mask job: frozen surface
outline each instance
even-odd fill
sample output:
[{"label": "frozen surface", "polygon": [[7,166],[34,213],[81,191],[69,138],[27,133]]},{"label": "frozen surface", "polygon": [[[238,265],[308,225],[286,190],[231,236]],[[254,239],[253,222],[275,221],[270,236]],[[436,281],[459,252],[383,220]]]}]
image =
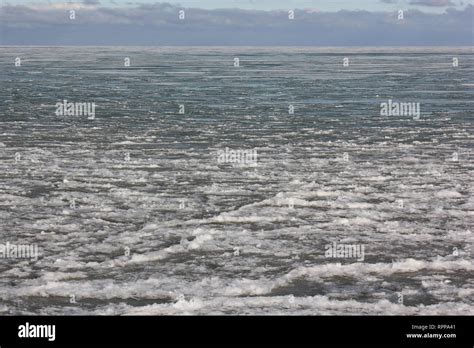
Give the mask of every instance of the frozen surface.
[{"label": "frozen surface", "polygon": [[[38,259],[0,259],[0,314],[472,314],[474,310],[474,287],[472,254],[474,201],[473,194],[473,151],[474,56],[471,50],[443,48],[410,49],[192,48],[34,48],[2,47],[0,55],[0,243],[36,244],[40,253]],[[217,152],[226,148],[258,150],[257,167],[234,166],[217,162]],[[390,100],[421,103],[421,118],[380,116],[380,103]],[[55,116],[55,104],[63,100],[96,103],[96,119],[79,116]],[[325,257],[325,246],[332,243],[364,245],[365,260]],[[22,67],[14,67],[14,57],[22,57]],[[123,67],[124,57],[131,57],[131,67]],[[350,57],[350,67],[342,67],[343,57]],[[452,67],[452,57],[459,57],[459,68]],[[288,113],[289,104],[296,108],[293,116]],[[240,58],[240,67],[234,67],[234,57]],[[185,105],[185,114],[179,114],[179,104]]]}]

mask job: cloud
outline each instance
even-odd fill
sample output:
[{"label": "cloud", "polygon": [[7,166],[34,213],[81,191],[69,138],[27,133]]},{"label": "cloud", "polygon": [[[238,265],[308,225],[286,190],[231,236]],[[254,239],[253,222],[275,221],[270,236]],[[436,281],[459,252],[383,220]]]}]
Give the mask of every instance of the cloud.
[{"label": "cloud", "polygon": [[11,45],[23,44],[36,45],[234,45],[313,45],[339,46],[442,45],[472,45],[472,35],[471,30],[473,11],[473,6],[469,5],[463,10],[450,9],[442,14],[425,13],[417,10],[406,10],[402,21],[398,20],[396,12],[341,11],[337,12],[320,12],[301,10],[295,10],[295,20],[289,20],[287,11],[264,11],[233,9],[208,10],[196,8],[185,8],[185,20],[178,19],[179,11],[183,8],[166,3],[143,4],[125,8],[97,6],[83,3],[76,7],[76,20],[70,20],[68,4],[57,4],[39,7],[23,6],[0,6],[0,43]]},{"label": "cloud", "polygon": [[457,6],[450,0],[411,0],[410,3],[411,5],[424,6],[436,7],[440,7]]},{"label": "cloud", "polygon": [[[457,5],[450,0],[410,0],[409,3],[411,5],[421,6],[436,7],[450,7],[455,6]],[[380,2],[388,4],[399,4],[402,2],[399,0],[380,0]],[[460,4],[463,5],[463,3]]]}]

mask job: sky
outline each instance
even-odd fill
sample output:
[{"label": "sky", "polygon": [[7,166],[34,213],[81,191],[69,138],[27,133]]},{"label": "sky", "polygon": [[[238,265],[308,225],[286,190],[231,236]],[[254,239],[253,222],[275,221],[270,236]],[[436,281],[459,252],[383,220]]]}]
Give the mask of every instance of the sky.
[{"label": "sky", "polygon": [[[269,10],[298,8],[303,9],[310,8],[322,11],[357,10],[384,11],[392,11],[399,8],[410,9],[421,9],[426,12],[437,13],[442,13],[447,7],[460,7],[473,2],[468,0],[387,0],[383,1],[379,0],[168,0],[167,3],[187,8],[217,9],[224,8],[234,8],[260,10]],[[35,0],[2,0],[3,4],[18,5],[31,5],[41,3],[45,4],[66,3],[68,2],[75,3],[83,2],[92,4],[97,3],[105,7],[127,7],[145,4],[155,3],[157,1],[149,0],[91,0],[75,1],[45,0],[41,1]]]},{"label": "sky", "polygon": [[[0,0],[0,45],[181,45],[193,45],[306,46],[473,46],[474,22],[473,0],[186,0],[159,2],[152,0],[81,0],[71,1],[49,0]],[[295,19],[288,19],[288,9],[295,10]],[[180,10],[185,10],[185,18],[180,20],[178,16]],[[70,18],[70,10],[75,10],[75,19]],[[398,10],[403,10],[403,19],[398,18]]]}]

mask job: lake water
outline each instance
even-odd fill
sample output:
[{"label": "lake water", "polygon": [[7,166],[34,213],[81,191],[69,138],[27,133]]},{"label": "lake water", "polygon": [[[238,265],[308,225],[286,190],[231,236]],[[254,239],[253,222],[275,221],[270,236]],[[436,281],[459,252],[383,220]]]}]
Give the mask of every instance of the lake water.
[{"label": "lake water", "polygon": [[[474,55],[471,48],[231,48],[179,47],[173,48],[115,47],[0,47],[0,257],[0,314],[377,314],[470,314],[474,313],[473,218],[474,210],[473,185]],[[418,103],[421,114],[381,116],[382,103]],[[94,103],[95,114],[57,115],[57,103]],[[39,255],[21,258],[6,254],[7,242],[10,249],[21,245],[36,246]]]}]

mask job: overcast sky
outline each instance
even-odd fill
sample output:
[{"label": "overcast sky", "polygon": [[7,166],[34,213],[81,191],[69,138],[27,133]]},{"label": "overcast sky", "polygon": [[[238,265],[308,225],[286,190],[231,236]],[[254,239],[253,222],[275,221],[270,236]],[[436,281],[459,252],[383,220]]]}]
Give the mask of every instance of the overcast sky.
[{"label": "overcast sky", "polygon": [[[284,45],[369,46],[429,45],[472,46],[474,34],[473,23],[474,14],[472,0],[254,0],[169,0],[165,3],[147,0],[87,0],[77,1],[35,0],[0,0],[0,44],[7,45]],[[295,9],[295,17],[292,21],[288,17],[288,9]],[[180,9],[185,11],[184,21],[178,18]],[[404,20],[398,20],[398,10],[403,10]],[[70,19],[70,10],[75,10],[76,19]]]},{"label": "overcast sky", "polygon": [[[355,10],[390,11],[400,8],[422,9],[427,12],[441,13],[448,7],[462,8],[473,1],[467,0],[168,0],[167,3],[189,8],[215,9],[224,8],[233,8],[261,10],[290,9],[288,8],[313,9],[322,11]],[[71,1],[49,0],[3,0],[3,4],[17,5],[52,4],[50,5],[65,3],[80,3],[99,4],[105,7],[127,7],[154,3],[158,2],[151,0],[93,0]]]}]

